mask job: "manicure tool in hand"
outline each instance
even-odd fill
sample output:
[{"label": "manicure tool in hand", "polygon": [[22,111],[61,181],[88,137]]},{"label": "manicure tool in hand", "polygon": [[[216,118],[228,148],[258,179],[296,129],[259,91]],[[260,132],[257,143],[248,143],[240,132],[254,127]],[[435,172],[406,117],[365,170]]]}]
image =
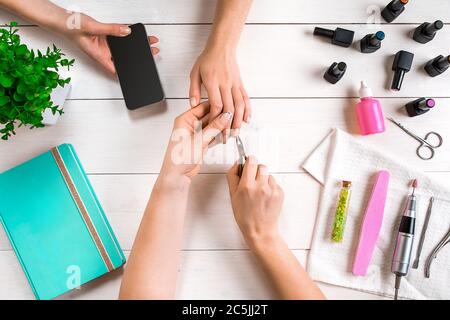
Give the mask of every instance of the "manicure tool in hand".
[{"label": "manicure tool in hand", "polygon": [[407,275],[409,270],[415,230],[416,208],[417,198],[415,195],[415,191],[417,187],[417,180],[414,180],[412,184],[413,191],[407,200],[407,204],[403,213],[398,233],[394,252],[392,261],[391,272],[395,274],[395,294],[394,299],[397,300],[401,281],[401,278]]},{"label": "manicure tool in hand", "polygon": [[[406,133],[415,139],[420,142],[420,146],[418,147],[416,152],[418,157],[423,160],[429,160],[433,158],[435,154],[435,149],[441,147],[443,143],[443,139],[441,135],[435,132],[430,132],[426,134],[424,138],[420,137],[403,126],[403,125],[392,118],[387,118],[396,125]],[[437,144],[433,144],[429,142],[429,137],[433,136],[437,138],[438,142]],[[429,156],[423,155],[422,150],[426,149],[429,153]]]},{"label": "manicure tool in hand", "polygon": [[450,244],[450,228],[449,230],[442,240],[441,240],[428,258],[426,262],[425,271],[425,277],[428,278],[430,277],[430,270],[432,262],[436,259],[439,252],[448,244]]},{"label": "manicure tool in hand", "polygon": [[236,138],[236,143],[239,155],[238,164],[238,176],[241,177],[243,172],[244,165],[247,157],[242,140],[241,139],[238,135]]},{"label": "manicure tool in hand", "polygon": [[416,256],[412,267],[413,269],[417,269],[419,265],[421,252],[422,252],[424,241],[429,222],[432,212],[434,201],[434,197],[431,197],[429,202],[429,206],[427,212],[424,223],[421,233],[421,235],[417,249]]}]

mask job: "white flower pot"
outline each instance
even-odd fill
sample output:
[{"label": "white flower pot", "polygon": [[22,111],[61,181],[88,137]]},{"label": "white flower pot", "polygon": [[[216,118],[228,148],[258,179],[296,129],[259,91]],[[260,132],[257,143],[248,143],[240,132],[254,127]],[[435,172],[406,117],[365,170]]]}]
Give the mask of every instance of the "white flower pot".
[{"label": "white flower pot", "polygon": [[[51,95],[51,100],[53,101],[53,105],[55,106],[59,106],[60,108],[64,107],[65,102],[69,94],[71,89],[71,84],[67,84],[63,87],[58,87],[54,89]],[[60,118],[60,114],[58,112],[54,114],[53,113],[51,109],[47,109],[42,113],[43,119],[42,123],[47,126],[51,126],[56,124]]]}]

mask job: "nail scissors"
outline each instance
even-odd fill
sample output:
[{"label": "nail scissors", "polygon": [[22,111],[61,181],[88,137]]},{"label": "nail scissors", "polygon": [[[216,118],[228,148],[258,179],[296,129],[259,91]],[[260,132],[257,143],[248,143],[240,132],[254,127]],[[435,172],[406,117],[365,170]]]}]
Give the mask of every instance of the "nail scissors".
[{"label": "nail scissors", "polygon": [[247,157],[242,140],[241,139],[238,135],[236,138],[236,143],[239,155],[238,164],[238,176],[241,177],[243,172],[244,165]]},{"label": "nail scissors", "polygon": [[[430,132],[426,134],[424,138],[420,137],[403,126],[403,125],[392,118],[387,118],[396,125],[406,133],[418,141],[420,145],[417,149],[416,153],[419,158],[423,160],[430,160],[434,157],[435,153],[435,149],[441,147],[443,143],[443,139],[441,135],[435,132]],[[429,142],[429,137],[433,136],[437,138],[438,142],[437,144],[433,144]],[[423,150],[427,150],[429,152],[429,156],[424,155]]]},{"label": "nail scissors", "polygon": [[448,244],[450,244],[450,228],[447,233],[443,238],[438,244],[433,251],[426,261],[425,270],[425,277],[428,278],[430,277],[430,273],[431,265],[434,259],[436,259],[439,252]]}]

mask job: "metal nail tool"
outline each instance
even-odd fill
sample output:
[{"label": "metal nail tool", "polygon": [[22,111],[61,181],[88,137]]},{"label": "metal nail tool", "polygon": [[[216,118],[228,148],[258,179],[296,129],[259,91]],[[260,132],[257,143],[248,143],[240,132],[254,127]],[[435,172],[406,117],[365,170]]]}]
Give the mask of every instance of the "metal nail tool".
[{"label": "metal nail tool", "polygon": [[[441,147],[443,143],[443,139],[441,135],[435,132],[428,132],[423,139],[411,131],[405,128],[403,125],[392,118],[387,118],[396,125],[406,133],[415,139],[420,143],[420,146],[418,147],[416,152],[418,157],[423,160],[429,160],[433,158],[435,154],[435,149]],[[438,140],[438,144],[432,144],[428,141],[431,136],[435,136]],[[420,151],[425,149],[430,153],[428,157]]]},{"label": "metal nail tool", "polygon": [[443,238],[438,244],[428,258],[426,262],[425,269],[425,276],[426,278],[430,278],[430,270],[432,262],[436,259],[438,254],[446,245],[450,243],[450,228],[447,233]]},{"label": "metal nail tool", "polygon": [[421,253],[422,251],[426,233],[431,215],[432,213],[434,201],[434,197],[430,197],[429,204],[424,223],[421,233],[421,235],[417,249],[416,254],[416,256],[412,267],[413,269],[417,269],[419,265]]},{"label": "metal nail tool", "polygon": [[244,165],[247,157],[243,143],[240,137],[238,135],[236,138],[236,143],[239,155],[238,164],[238,176],[241,177],[243,172]]}]

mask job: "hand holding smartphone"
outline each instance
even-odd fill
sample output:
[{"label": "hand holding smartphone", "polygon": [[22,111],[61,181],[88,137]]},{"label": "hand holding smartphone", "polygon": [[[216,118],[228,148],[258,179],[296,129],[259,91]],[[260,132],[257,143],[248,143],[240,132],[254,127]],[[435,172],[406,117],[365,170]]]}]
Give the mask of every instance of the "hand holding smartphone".
[{"label": "hand holding smartphone", "polygon": [[164,93],[148,39],[144,24],[140,24],[130,25],[132,31],[130,35],[123,37],[108,36],[107,40],[113,59],[127,108],[133,110],[164,100]]}]

